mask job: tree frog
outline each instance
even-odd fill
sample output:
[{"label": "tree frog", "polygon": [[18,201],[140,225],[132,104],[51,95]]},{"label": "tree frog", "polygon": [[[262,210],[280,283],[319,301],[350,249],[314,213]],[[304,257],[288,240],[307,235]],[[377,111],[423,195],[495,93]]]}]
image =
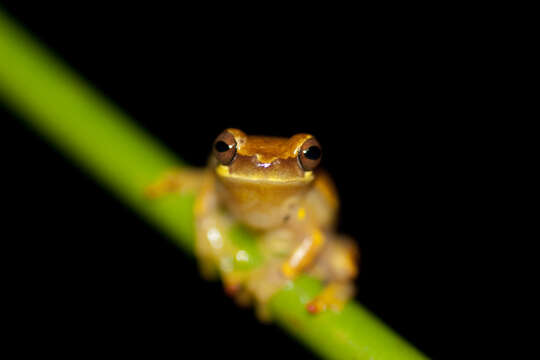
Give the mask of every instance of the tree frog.
[{"label": "tree frog", "polygon": [[[329,309],[340,310],[353,293],[353,280],[357,273],[357,259],[359,252],[355,242],[335,231],[338,206],[337,192],[328,174],[318,168],[322,155],[321,145],[313,135],[301,133],[288,138],[249,135],[238,129],[230,128],[223,131],[214,141],[207,169],[181,169],[170,171],[147,188],[148,195],[154,197],[169,192],[197,189],[195,205],[196,239],[195,248],[202,274],[208,277],[221,275],[227,293],[233,296],[242,304],[254,301],[261,319],[268,318],[267,302],[273,294],[301,273],[312,275],[327,284],[320,294],[306,304],[306,310],[314,314]],[[231,265],[231,258],[248,255],[236,251],[232,241],[228,238],[229,230],[236,223],[240,223],[249,228],[256,234],[257,244],[264,258],[263,264],[252,271],[236,271]]]}]

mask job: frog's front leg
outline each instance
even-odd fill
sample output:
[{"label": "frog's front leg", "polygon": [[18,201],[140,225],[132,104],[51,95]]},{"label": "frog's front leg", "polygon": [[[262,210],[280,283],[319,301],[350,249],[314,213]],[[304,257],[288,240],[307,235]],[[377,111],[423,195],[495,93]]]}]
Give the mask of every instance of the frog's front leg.
[{"label": "frog's front leg", "polygon": [[227,267],[225,253],[229,250],[230,244],[226,237],[226,230],[229,225],[227,220],[223,215],[218,212],[218,203],[214,178],[209,172],[200,180],[200,188],[196,197],[194,209],[196,237],[195,246],[195,253],[197,258],[201,273],[207,279],[215,278],[221,271],[227,271]]},{"label": "frog's front leg", "polygon": [[196,239],[195,240],[195,252],[202,276],[209,279],[222,275],[226,291],[231,292],[236,286],[236,277],[229,275],[232,262],[231,258],[233,253],[232,246],[226,235],[231,221],[225,214],[219,211],[214,175],[207,169],[185,168],[176,168],[168,171],[144,190],[147,197],[155,198],[172,193],[182,193],[192,191],[196,193],[194,210]]},{"label": "frog's front leg", "polygon": [[[305,237],[286,262],[282,266],[282,272],[289,279],[293,278],[305,269],[316,264],[316,258],[321,252],[325,244],[326,236],[321,230],[316,228],[311,231],[311,235]],[[336,311],[340,311],[348,300],[352,297],[354,290],[354,285],[347,279],[344,281],[337,281],[333,280],[310,302],[306,305],[306,309],[311,313],[315,314],[328,309]],[[328,246],[324,248],[328,249]]]},{"label": "frog's front leg", "polygon": [[[304,222],[301,226],[278,229],[266,233],[259,240],[266,260],[264,266],[254,270],[250,277],[248,284],[248,289],[253,295],[256,301],[256,306],[257,314],[260,320],[265,322],[270,320],[270,312],[268,306],[268,302],[274,294],[285,286],[288,281],[293,278],[311,265],[319,253],[325,242],[325,235],[318,227],[308,227]],[[300,238],[299,245],[293,245],[293,243],[299,243],[295,240]],[[284,253],[289,254],[284,261],[283,256]],[[290,250],[291,246],[295,246],[292,252]]]},{"label": "frog's front leg", "polygon": [[220,209],[215,184],[215,178],[209,171],[203,178],[200,184],[200,188],[195,201],[194,212],[195,218],[196,234],[195,251],[200,269],[201,273],[205,278],[210,279],[215,278],[219,276],[223,282],[226,293],[231,296],[235,296],[239,303],[247,303],[245,299],[239,296],[243,282],[245,282],[246,274],[238,271],[234,269],[234,260],[237,250],[229,237],[229,232],[235,220],[225,212]]},{"label": "frog's front leg", "polygon": [[319,228],[313,228],[307,232],[307,235],[302,240],[299,246],[297,246],[290,257],[282,264],[282,271],[285,276],[290,279],[295,277],[313,262],[315,258],[319,253],[325,242],[325,235]]}]

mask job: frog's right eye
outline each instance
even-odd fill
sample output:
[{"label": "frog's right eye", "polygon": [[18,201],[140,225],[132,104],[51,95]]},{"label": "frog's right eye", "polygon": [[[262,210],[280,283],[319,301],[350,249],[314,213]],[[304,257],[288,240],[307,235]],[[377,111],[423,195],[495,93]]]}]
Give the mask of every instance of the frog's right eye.
[{"label": "frog's right eye", "polygon": [[218,136],[214,142],[213,147],[213,151],[214,155],[221,164],[226,165],[230,164],[234,158],[236,154],[236,150],[237,144],[235,139],[233,135],[228,131],[224,131]]}]

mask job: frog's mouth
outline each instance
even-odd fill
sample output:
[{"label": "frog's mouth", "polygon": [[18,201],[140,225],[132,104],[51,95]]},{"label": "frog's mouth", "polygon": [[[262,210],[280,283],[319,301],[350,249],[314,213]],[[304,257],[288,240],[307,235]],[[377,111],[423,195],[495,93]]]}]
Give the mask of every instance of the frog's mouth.
[{"label": "frog's mouth", "polygon": [[219,165],[216,169],[216,173],[220,178],[229,179],[241,182],[257,183],[274,184],[305,184],[310,182],[314,179],[314,175],[313,171],[307,171],[303,172],[303,176],[285,177],[272,176],[272,174],[264,174],[264,172],[252,173],[247,174],[237,173],[231,173],[229,167],[224,165]]}]

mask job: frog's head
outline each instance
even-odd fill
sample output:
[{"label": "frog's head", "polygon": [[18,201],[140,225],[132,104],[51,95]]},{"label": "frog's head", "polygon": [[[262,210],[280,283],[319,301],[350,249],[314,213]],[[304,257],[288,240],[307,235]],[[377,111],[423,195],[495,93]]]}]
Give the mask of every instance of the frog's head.
[{"label": "frog's head", "polygon": [[317,140],[311,134],[298,134],[289,138],[257,136],[249,136],[237,129],[229,128],[222,132],[215,140],[213,146],[213,154],[217,161],[216,172],[219,177],[233,179],[239,182],[252,182],[272,184],[287,184],[296,185],[310,183],[314,177],[313,172],[320,162],[322,153],[321,148]]},{"label": "frog's head", "polygon": [[213,165],[218,181],[218,193],[224,204],[238,219],[255,228],[269,228],[278,226],[288,219],[303,197],[314,183],[315,170],[321,159],[322,152],[319,143],[311,134],[298,134],[289,138],[250,136],[239,130],[230,128],[221,133],[216,139],[213,145]]}]

